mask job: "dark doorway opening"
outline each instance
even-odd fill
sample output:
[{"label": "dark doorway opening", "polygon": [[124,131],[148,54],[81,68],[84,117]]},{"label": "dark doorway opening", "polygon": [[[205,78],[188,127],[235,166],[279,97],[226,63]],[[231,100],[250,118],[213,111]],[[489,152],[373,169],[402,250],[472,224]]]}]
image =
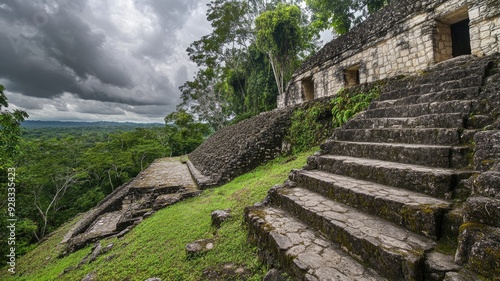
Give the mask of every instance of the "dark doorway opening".
[{"label": "dark doorway opening", "polygon": [[469,25],[469,19],[466,19],[450,25],[452,44],[452,56],[454,57],[471,54],[470,34]]}]

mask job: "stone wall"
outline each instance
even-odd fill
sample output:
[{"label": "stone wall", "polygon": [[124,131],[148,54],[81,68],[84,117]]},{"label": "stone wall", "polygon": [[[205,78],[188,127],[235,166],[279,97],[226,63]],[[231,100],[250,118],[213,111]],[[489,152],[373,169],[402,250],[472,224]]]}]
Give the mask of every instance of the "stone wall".
[{"label": "stone wall", "polygon": [[352,86],[352,75],[358,75],[358,83],[365,83],[401,75],[412,74],[427,69],[430,65],[453,57],[450,25],[469,18],[470,46],[472,55],[481,56],[493,54],[500,51],[500,3],[495,0],[474,1],[470,0],[403,0],[393,2],[393,4],[383,9],[349,32],[325,45],[317,54],[306,61],[294,75],[284,94],[278,97],[278,107],[280,108],[301,103],[306,100],[335,95],[341,87]]},{"label": "stone wall", "polygon": [[[196,169],[203,175],[209,177],[212,186],[224,183],[258,166],[264,162],[274,158],[279,155],[282,149],[282,142],[290,124],[290,117],[293,109],[288,109],[276,110],[264,113],[220,130],[211,136],[194,151],[189,155],[189,159]],[[206,187],[197,179],[200,188]]]},{"label": "stone wall", "polygon": [[[278,109],[264,113],[220,130],[211,136],[189,155],[188,165],[195,180],[201,189],[217,186],[227,182],[242,174],[246,173],[281,154],[288,152],[291,148],[285,139],[291,125],[291,118],[294,111],[301,109],[305,110],[319,103],[326,105],[330,105],[331,98],[323,98],[282,109]],[[327,116],[321,116],[319,122],[331,124],[331,114]],[[353,90],[362,89],[369,86],[353,87]]]},{"label": "stone wall", "polygon": [[486,276],[498,277],[500,273],[500,98],[500,58],[496,63],[484,85],[482,94],[485,101],[485,111],[490,117],[490,125],[486,126],[485,130],[477,132],[474,136],[475,148],[474,159],[474,168],[477,174],[470,179],[471,195],[464,204],[463,224],[461,228],[457,252],[455,257],[457,262],[463,264],[468,263],[472,268]]}]

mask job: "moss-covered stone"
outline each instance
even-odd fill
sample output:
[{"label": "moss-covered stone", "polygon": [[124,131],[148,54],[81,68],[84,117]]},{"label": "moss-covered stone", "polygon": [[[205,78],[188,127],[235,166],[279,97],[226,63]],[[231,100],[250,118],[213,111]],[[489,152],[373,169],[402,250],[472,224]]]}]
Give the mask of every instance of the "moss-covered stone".
[{"label": "moss-covered stone", "polygon": [[498,276],[500,276],[500,229],[477,223],[470,222],[462,225],[460,228],[459,244],[455,258],[456,262],[463,264],[467,264],[470,269],[492,280],[498,280]]}]

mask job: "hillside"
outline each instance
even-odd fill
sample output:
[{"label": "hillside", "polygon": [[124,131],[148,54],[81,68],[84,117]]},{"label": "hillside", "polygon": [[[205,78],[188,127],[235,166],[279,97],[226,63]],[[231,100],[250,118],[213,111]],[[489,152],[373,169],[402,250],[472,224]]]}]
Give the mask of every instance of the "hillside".
[{"label": "hillside", "polygon": [[[103,248],[113,243],[112,248],[92,262],[78,267],[83,258],[92,251],[92,246],[88,246],[67,256],[58,258],[64,246],[58,244],[67,232],[81,217],[77,217],[53,233],[34,250],[19,259],[16,269],[17,273],[15,277],[10,277],[6,271],[1,271],[0,280],[81,280],[91,272],[95,278],[86,280],[145,280],[151,277],[158,277],[164,280],[203,280],[203,271],[210,267],[216,268],[226,263],[231,263],[245,268],[244,273],[250,280],[261,280],[267,270],[258,263],[255,247],[246,242],[247,233],[242,224],[243,208],[261,200],[265,197],[269,187],[282,182],[286,179],[291,169],[300,168],[305,164],[307,155],[312,153],[314,149],[291,158],[279,158],[235,179],[229,183],[218,188],[207,190],[198,197],[192,198],[161,210],[145,220],[121,239],[115,238],[104,239],[100,242]],[[189,259],[184,248],[187,243],[204,238],[214,238],[215,248],[203,255]],[[232,218],[223,224],[218,231],[210,224],[210,213],[215,210],[228,208],[232,209]],[[211,276],[217,275],[218,270],[212,270]],[[210,279],[213,280],[235,280],[234,276],[229,279]]]}]

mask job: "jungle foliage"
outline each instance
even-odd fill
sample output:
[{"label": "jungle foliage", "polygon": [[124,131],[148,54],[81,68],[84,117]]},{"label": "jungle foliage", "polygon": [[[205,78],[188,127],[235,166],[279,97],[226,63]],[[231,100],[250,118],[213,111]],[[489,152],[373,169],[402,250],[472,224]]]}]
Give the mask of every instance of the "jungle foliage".
[{"label": "jungle foliage", "polygon": [[207,122],[214,131],[241,120],[275,108],[277,96],[283,92],[295,69],[308,57],[316,52],[320,47],[319,32],[326,29],[331,30],[336,34],[344,33],[371,13],[386,5],[388,0],[316,0],[300,1],[260,0],[213,0],[208,5],[207,19],[211,24],[214,31],[194,42],[187,48],[188,55],[200,68],[192,80],[186,82],[180,87],[182,103],[176,108],[194,114],[199,121]]},{"label": "jungle foliage", "polygon": [[306,150],[312,146],[318,145],[326,140],[332,133],[333,129],[341,126],[358,113],[367,109],[371,102],[379,97],[381,90],[384,86],[384,82],[379,82],[369,87],[342,88],[331,100],[314,101],[309,104],[294,111],[291,120],[291,126],[285,139],[290,145],[293,153],[297,153]]},{"label": "jungle foliage", "polygon": [[[1,110],[1,151],[0,184],[4,187],[8,185],[8,171],[14,169],[15,196],[16,242],[16,254],[21,255],[28,251],[55,229],[79,213],[84,212],[95,206],[99,201],[118,187],[130,180],[157,158],[182,155],[188,153],[198,146],[211,132],[208,125],[194,122],[194,117],[184,112],[168,115],[164,126],[133,128],[130,124],[118,126],[118,131],[112,125],[91,127],[76,123],[75,127],[24,128],[20,126],[22,120],[27,117],[26,113],[19,111],[10,112]],[[7,245],[8,234],[6,213],[2,212],[0,223],[0,244]],[[7,210],[8,195],[7,188],[2,188],[0,199],[2,210]],[[2,106],[8,107],[7,99],[2,95]],[[0,254],[5,255],[8,247],[0,247]]]}]

